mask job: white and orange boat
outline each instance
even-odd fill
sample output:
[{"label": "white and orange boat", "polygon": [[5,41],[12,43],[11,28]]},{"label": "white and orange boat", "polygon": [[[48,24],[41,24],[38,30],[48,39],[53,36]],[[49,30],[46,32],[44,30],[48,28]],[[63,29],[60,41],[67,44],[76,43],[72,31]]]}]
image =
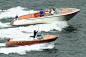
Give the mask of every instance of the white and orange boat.
[{"label": "white and orange boat", "polygon": [[26,25],[37,24],[50,23],[57,21],[62,21],[66,20],[66,21],[70,19],[77,14],[80,10],[81,9],[71,8],[62,8],[58,9],[55,9],[55,11],[54,15],[49,15],[50,12],[51,14],[52,9],[49,10],[45,10],[44,12],[44,16],[40,17],[40,16],[39,12],[34,13],[21,16],[18,17],[18,19],[15,19],[10,22],[11,25]]},{"label": "white and orange boat", "polygon": [[37,35],[37,39],[34,39],[33,36],[27,37],[14,38],[10,38],[6,43],[6,46],[11,46],[24,45],[30,45],[43,43],[48,43],[54,41],[59,37],[56,35],[46,34],[48,35],[40,36],[42,35]]}]

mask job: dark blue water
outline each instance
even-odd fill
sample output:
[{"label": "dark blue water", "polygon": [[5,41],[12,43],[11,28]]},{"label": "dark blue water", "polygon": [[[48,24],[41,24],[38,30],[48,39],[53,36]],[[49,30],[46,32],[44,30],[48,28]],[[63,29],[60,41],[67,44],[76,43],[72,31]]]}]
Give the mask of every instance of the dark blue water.
[{"label": "dark blue water", "polygon": [[[86,34],[85,36],[86,30],[86,0],[0,0],[0,10],[4,10],[0,12],[0,57],[86,57]],[[43,24],[37,25],[23,26],[19,27],[21,26],[12,26],[10,25],[10,21],[13,20],[17,13],[17,15],[29,14],[27,13],[29,12],[35,12],[40,10],[41,9],[45,10],[47,8],[51,8],[49,7],[64,8],[75,8],[80,9],[80,12],[71,19],[69,21],[55,22],[51,24]],[[7,40],[7,38],[13,38],[17,37],[26,36],[30,34],[32,34],[32,33],[35,28],[39,28],[40,31],[39,34],[43,33],[46,34],[52,34],[59,35],[59,38],[53,43],[39,44],[30,46],[26,46],[10,47],[6,47],[5,44]],[[43,28],[44,27],[46,28]]]}]

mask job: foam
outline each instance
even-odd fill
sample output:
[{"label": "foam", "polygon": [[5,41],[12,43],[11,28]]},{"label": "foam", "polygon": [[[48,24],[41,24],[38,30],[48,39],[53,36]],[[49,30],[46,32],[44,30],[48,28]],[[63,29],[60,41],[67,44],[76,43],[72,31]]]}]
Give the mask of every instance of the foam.
[{"label": "foam", "polygon": [[[60,31],[62,31],[62,29],[68,26],[67,22],[65,21],[58,21],[60,22],[57,21],[55,22],[54,22],[50,24],[44,24],[32,25],[24,27],[23,26],[14,28],[0,29],[0,37],[1,39],[8,38],[13,38],[20,37],[29,36],[33,35],[33,31],[36,29],[39,29],[39,32],[46,31],[44,32],[49,32],[55,29],[55,30]],[[1,46],[5,46],[5,43],[0,43],[0,53],[9,54],[10,53],[14,53],[23,54],[21,55],[26,54],[27,50],[28,52],[33,51],[42,51],[44,49],[50,49],[54,48],[54,44],[47,44],[49,43],[42,44],[37,44],[29,46],[25,45],[27,46],[10,47],[6,48],[8,47],[5,47],[1,48]],[[5,10],[7,11],[1,12],[0,13],[0,19],[5,18],[7,19],[9,17],[15,17],[17,14],[19,16],[24,15],[29,13],[33,13],[38,11],[29,10],[27,11],[23,9],[27,9],[20,6],[16,7],[15,7]],[[9,23],[4,23],[0,22],[0,26],[3,27],[9,27]],[[24,33],[25,32],[27,33]]]},{"label": "foam", "polygon": [[32,13],[37,12],[37,11],[30,10],[26,11],[27,10],[24,10],[28,8],[24,8],[20,6],[18,6],[16,7],[10,8],[6,10],[1,12],[0,15],[0,19],[5,18],[11,17],[15,17],[17,14],[19,16]]},{"label": "foam", "polygon": [[5,43],[0,43],[0,46],[6,46]]},{"label": "foam", "polygon": [[54,44],[44,43],[40,44],[38,44],[27,46],[29,45],[15,47],[11,47],[5,48],[7,47],[1,48],[0,49],[0,53],[8,54],[11,53],[17,53],[21,55],[23,55],[27,53],[25,52],[36,51],[41,51],[45,49],[50,49],[54,48]]},{"label": "foam", "polygon": [[[0,32],[0,36],[1,34],[0,38],[7,37],[5,38],[11,37],[9,38],[13,37],[12,38],[18,37],[29,36],[31,35],[32,36],[33,35],[33,31],[36,29],[39,29],[39,32],[43,31],[48,32],[54,29],[58,31],[62,31],[62,29],[68,26],[67,22],[65,21],[58,21],[60,22],[56,22],[49,24],[42,24],[36,25],[32,25],[25,27],[19,27],[15,28],[1,29]],[[25,32],[27,33],[23,33],[23,31]]]},{"label": "foam", "polygon": [[10,23],[4,23],[0,22],[0,28],[10,27]]},{"label": "foam", "polygon": [[[28,8],[24,8],[20,6],[16,6],[18,7],[13,7],[6,10],[0,10],[0,19],[5,19],[3,18],[7,19],[11,17],[12,18],[14,18],[16,15],[21,16],[27,14],[29,14],[34,13],[39,11],[29,10],[26,9]],[[0,28],[9,27],[10,27],[10,22],[8,23],[4,23],[0,22]],[[26,10],[27,10],[27,11],[26,12]]]}]

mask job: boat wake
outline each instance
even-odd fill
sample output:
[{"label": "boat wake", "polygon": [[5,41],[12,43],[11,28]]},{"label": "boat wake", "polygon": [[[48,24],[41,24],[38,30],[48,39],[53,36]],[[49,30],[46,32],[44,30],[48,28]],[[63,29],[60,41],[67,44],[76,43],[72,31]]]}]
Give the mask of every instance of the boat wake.
[{"label": "boat wake", "polygon": [[[26,36],[33,35],[34,28],[35,29],[39,29],[39,32],[45,31],[46,32],[55,31],[53,30],[62,31],[62,29],[68,26],[68,23],[65,21],[58,21],[60,22],[57,21],[55,22],[54,22],[50,24],[43,24],[33,25],[27,26],[13,27],[5,29],[0,29],[0,37],[1,39],[8,38],[10,38],[22,37]],[[8,54],[11,53],[26,54],[27,50],[28,52],[33,51],[42,51],[44,49],[50,49],[54,48],[54,44],[45,43],[43,44],[37,44],[29,46],[25,45],[26,46],[11,47],[7,47],[1,48],[3,46],[5,46],[5,43],[0,43],[0,49],[0,53]],[[17,14],[19,16],[24,15],[29,13],[33,13],[38,11],[28,10],[30,11],[23,10],[26,9],[19,6],[17,7],[11,8],[6,10],[6,11],[0,13],[0,19],[5,18],[11,17],[15,17]],[[10,26],[9,23],[4,23],[0,22],[0,26],[1,28],[4,27],[9,27]]]},{"label": "boat wake", "polygon": [[0,47],[5,46],[6,46],[5,43],[0,43]]},{"label": "boat wake", "polygon": [[44,32],[49,32],[54,30],[61,31],[62,31],[62,29],[68,26],[67,22],[66,21],[62,21],[60,22],[56,22],[49,24],[45,24],[33,25],[22,27],[24,26],[20,27],[12,28],[5,29],[1,29],[0,32],[0,36],[1,34],[0,38],[6,37],[6,38],[10,37],[11,38],[21,37],[33,35],[33,31],[36,29],[39,29],[39,32],[46,31]]},{"label": "boat wake", "polygon": [[10,23],[4,23],[0,22],[0,28],[11,27]]},{"label": "boat wake", "polygon": [[[23,55],[27,53],[25,52],[36,51],[42,51],[44,49],[50,49],[54,48],[54,44],[52,43],[41,43],[43,44],[38,44],[27,46],[29,45],[15,47],[8,47],[0,48],[0,53],[8,54],[11,53],[17,53],[21,55]],[[0,45],[1,46],[3,46],[3,44]]]},{"label": "boat wake", "polygon": [[[20,6],[15,7],[7,9],[7,10],[0,13],[0,19],[3,19],[5,18],[7,19],[11,17],[13,17],[14,18],[16,15],[21,16],[26,14],[31,14],[31,13],[34,13],[39,11],[29,10],[27,8],[24,8]],[[53,27],[52,26],[54,26],[55,29],[55,25],[57,23],[57,25],[56,26],[60,26],[61,27],[66,25],[63,24],[64,23],[66,24],[67,22],[66,21],[62,21],[62,22],[56,22],[51,24],[47,24],[47,25],[45,24],[45,25],[43,25],[41,24],[41,25],[37,25],[37,26],[40,26],[42,28],[41,30],[45,30],[44,28],[47,28],[46,31],[50,31],[47,29],[52,28],[53,29]],[[0,22],[0,28],[2,28],[2,27],[9,27],[10,26],[10,21],[9,24],[6,23],[2,23]],[[32,25],[32,27],[34,27],[34,25]],[[11,22],[12,20],[10,20]],[[58,23],[60,23],[60,25]],[[58,28],[60,30],[59,28]],[[61,24],[62,23],[62,24]],[[31,26],[30,26],[31,27]],[[35,26],[36,27],[36,26]],[[48,27],[47,27],[48,26]],[[31,29],[31,28],[30,28]]]},{"label": "boat wake", "polygon": [[38,11],[28,10],[26,9],[28,8],[24,8],[20,6],[18,6],[16,7],[10,8],[2,12],[0,12],[0,19],[5,18],[6,18],[6,19],[11,17],[15,17],[16,15],[21,16],[23,15],[33,13]]}]

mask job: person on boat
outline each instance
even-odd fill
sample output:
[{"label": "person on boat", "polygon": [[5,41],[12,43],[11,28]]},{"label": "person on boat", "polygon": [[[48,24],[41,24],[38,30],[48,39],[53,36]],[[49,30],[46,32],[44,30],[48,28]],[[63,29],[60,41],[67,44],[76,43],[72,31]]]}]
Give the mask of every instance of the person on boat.
[{"label": "person on boat", "polygon": [[8,38],[8,41],[10,41],[10,38]]},{"label": "person on boat", "polygon": [[44,16],[44,11],[43,13],[42,8],[40,12],[39,11],[40,17],[43,16]]},{"label": "person on boat", "polygon": [[35,39],[39,30],[37,31],[38,30],[34,30],[34,37]]},{"label": "person on boat", "polygon": [[54,7],[50,14],[51,15],[53,15],[55,12],[55,10]]},{"label": "person on boat", "polygon": [[15,19],[18,19],[18,15],[16,15]]}]

